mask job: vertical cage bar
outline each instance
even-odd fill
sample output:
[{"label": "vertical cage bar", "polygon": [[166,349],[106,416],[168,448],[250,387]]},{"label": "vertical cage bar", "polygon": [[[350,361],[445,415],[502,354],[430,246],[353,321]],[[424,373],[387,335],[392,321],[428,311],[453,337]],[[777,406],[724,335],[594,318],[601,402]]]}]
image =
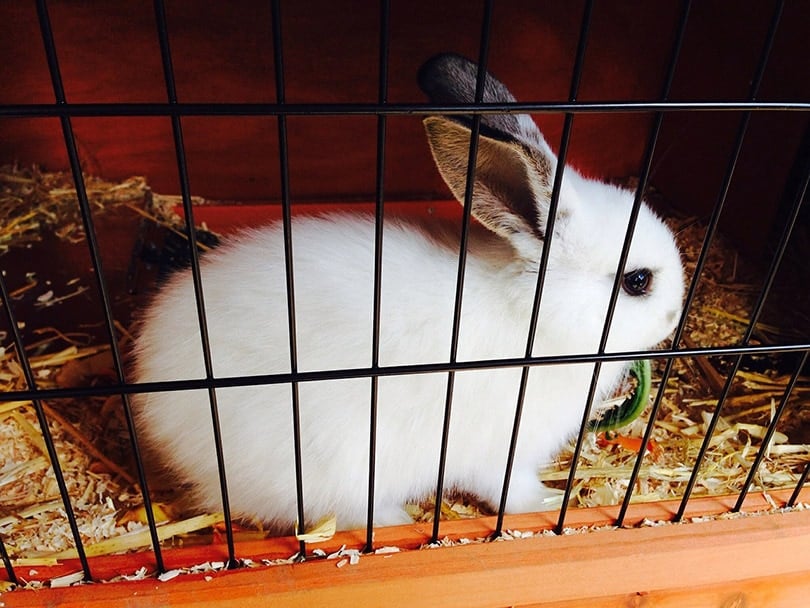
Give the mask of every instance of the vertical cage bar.
[{"label": "vertical cage bar", "polygon": [[[113,361],[113,367],[119,384],[125,384],[124,370],[112,311],[112,301],[105,279],[105,275],[95,228],[86,189],[72,124],[68,116],[61,116],[60,120],[80,213],[89,255],[96,282],[96,288],[101,298],[104,325]],[[127,433],[132,450],[149,526],[150,539],[158,569],[163,571],[163,559],[158,536],[142,459],[136,436],[135,426],[128,396],[122,393],[120,397],[127,426]],[[67,103],[48,10],[46,5],[44,1],[36,3],[52,81],[57,104]]]},{"label": "vertical cage bar", "polygon": [[[179,115],[172,113],[171,120],[174,144],[182,202],[186,221],[185,234],[188,240],[191,264],[191,268],[206,378],[209,383],[213,378],[213,366],[201,275],[194,217],[191,199],[188,171],[181,120]],[[214,438],[228,553],[228,568],[236,567],[235,550],[226,475],[224,455],[216,392],[213,386],[208,384],[208,395]],[[177,105],[177,97],[164,0],[154,0],[154,8],[167,96],[170,105]]]},{"label": "vertical cage bar", "polygon": [[[622,527],[629,508],[634,488],[640,472],[644,457],[652,435],[668,381],[670,377],[675,359],[673,355],[666,359],[665,366],[660,380],[658,392],[651,407],[648,421],[643,434],[640,447],[635,459],[634,466],[628,481],[628,487],[626,491],[615,523],[616,527]],[[685,326],[688,308],[684,307],[681,318],[673,339],[673,344],[677,343]]]},{"label": "vertical cage bar", "polygon": [[0,538],[0,559],[3,563],[4,568],[6,571],[6,577],[8,581],[14,585],[18,585],[19,581],[14,570],[12,563],[4,542]]},{"label": "vertical cage bar", "polygon": [[[545,230],[545,241],[539,263],[533,306],[530,319],[525,357],[532,357],[544,283],[547,269],[562,182],[574,117],[573,113],[567,112],[565,116]],[[517,401],[504,478],[493,538],[501,536],[518,437],[528,381],[530,366],[524,366],[522,369]],[[593,0],[588,0],[585,5],[582,16],[573,72],[569,93],[569,102],[576,103],[584,65],[584,61],[593,7]]]},{"label": "vertical cage bar", "polygon": [[780,402],[773,415],[766,432],[761,441],[760,447],[755,457],[745,481],[741,489],[732,511],[737,512],[741,510],[746,497],[762,462],[768,450],[772,438],[783,413],[787,406],[790,396],[798,381],[805,364],[807,362],[810,351],[805,351],[799,362],[786,387]]},{"label": "vertical cage bar", "polygon": [[[278,125],[280,177],[285,269],[285,276],[287,291],[288,324],[291,373],[293,377],[298,373],[294,279],[291,209],[291,200],[289,182],[289,165],[287,131],[287,115],[281,110],[277,117]],[[291,402],[293,422],[296,495],[298,528],[305,526],[305,517],[303,483],[303,466],[301,438],[299,387],[298,382],[294,380],[291,384],[292,397]],[[284,63],[280,0],[271,1],[275,79],[275,86],[278,105],[283,108],[285,101]],[[299,541],[299,558],[304,559],[306,555],[306,545],[304,541]]]},{"label": "vertical cage bar", "polygon": [[[380,114],[377,118],[375,205],[375,230],[372,347],[372,357],[371,366],[373,370],[379,369],[381,297],[383,241],[384,227],[384,211],[385,153],[387,126],[387,116]],[[371,379],[369,436],[368,504],[365,552],[373,552],[373,531],[376,464],[378,396],[379,377],[374,374]],[[388,62],[390,46],[390,0],[381,0],[379,24],[380,31],[378,69],[378,104],[385,105],[388,99]]]},{"label": "vertical cage bar", "polygon": [[[565,520],[577,469],[578,463],[581,453],[595,395],[602,362],[601,360],[597,360],[594,364],[594,368],[588,394],[585,401],[585,405],[579,431],[571,459],[571,467],[567,478],[558,520],[554,530],[556,534],[562,534],[564,528]],[[599,354],[602,354],[602,348]]]},{"label": "vertical cage bar", "polygon": [[[617,518],[616,525],[622,527],[647,448],[652,434],[663,397],[665,388],[669,378],[674,361],[674,357],[668,357],[660,382],[659,389],[650,411],[646,427],[622,503]],[[661,100],[666,102],[669,97],[685,35],[691,7],[691,0],[685,0],[682,4],[681,13],[661,95]],[[644,164],[636,195],[643,197],[651,169],[655,148],[660,131],[664,115],[661,111],[655,114],[654,124],[647,145]],[[672,345],[677,345],[684,329],[687,316],[688,306],[683,306],[681,316],[672,341]]]},{"label": "vertical cage bar", "polygon": [[[62,116],[60,120],[73,179],[76,190],[80,214],[96,283],[96,287],[101,299],[105,330],[110,347],[116,378],[121,385],[126,383],[112,309],[111,298],[104,276],[103,264],[91,210],[88,199],[72,124],[68,116]],[[135,462],[141,494],[143,498],[149,527],[150,537],[158,569],[164,571],[163,561],[142,458],[136,432],[128,395],[121,393],[120,397],[127,428],[127,433]],[[62,80],[47,6],[44,0],[37,3],[38,16],[52,80],[52,84],[57,104],[67,103]]]},{"label": "vertical cage bar", "polygon": [[43,438],[65,512],[73,538],[78,557],[83,571],[85,580],[91,580],[91,573],[67,486],[51,432],[48,425],[42,402],[36,396],[37,384],[29,361],[26,355],[23,341],[17,323],[10,306],[11,301],[4,277],[0,276],[0,288],[6,317],[26,383],[31,392],[31,401],[34,407],[41,434]]},{"label": "vertical cage bar", "polygon": [[805,467],[802,473],[792,494],[787,503],[787,506],[792,507],[797,503],[799,496],[807,480],[810,475],[810,462],[808,462]]},{"label": "vertical cage bar", "polygon": [[[468,240],[470,224],[478,143],[482,115],[475,114],[472,121],[461,230],[459,254],[449,363],[456,364],[459,338]],[[439,465],[435,497],[431,542],[437,542],[439,534],[441,508],[445,474],[455,379],[455,371],[451,370],[448,374],[446,392]],[[474,104],[482,103],[486,78],[493,6],[493,0],[484,0],[481,35],[480,36],[478,66]]]},{"label": "vertical cage bar", "polygon": [[[761,442],[760,448],[750,470],[733,510],[738,512],[742,507],[743,503],[767,449],[783,411],[807,361],[810,351],[805,351],[797,367],[786,388],[781,401],[769,425],[766,433]],[[765,284],[761,290],[760,301],[755,307],[756,315],[758,317],[767,297],[784,253],[787,247],[810,183],[810,166],[806,168],[803,182],[796,194],[793,209],[784,228],[783,233],[779,240],[779,244],[772,260],[772,267]],[[750,335],[753,331],[756,322],[753,317],[748,329]]]},{"label": "vertical cage bar", "polygon": [[[616,275],[606,312],[606,317],[603,330],[597,351],[597,355],[604,355],[610,330],[622,281],[623,273],[629,253],[633,235],[642,203],[642,196],[647,176],[642,176],[634,198],[633,204],[628,221],[627,230],[617,266]],[[602,360],[597,360],[594,364],[593,372],[579,431],[571,459],[571,464],[558,520],[555,530],[558,534],[562,532],[580,456],[592,409],[602,365]],[[648,153],[651,157],[658,131],[657,127],[648,144]]]},{"label": "vertical cage bar", "polygon": [[[60,121],[77,196],[78,202],[98,289],[104,305],[105,324],[114,358],[117,350],[115,331],[111,313],[109,296],[103,277],[103,271],[77,149],[71,122],[69,116],[61,116]],[[79,559],[86,579],[92,578],[84,547],[66,484],[41,402],[37,400],[32,400],[55,475]],[[44,47],[56,103],[61,106],[66,103],[66,98],[48,10],[45,0],[37,0],[36,7]],[[20,360],[30,390],[36,390],[36,385],[17,326],[13,319],[7,294],[3,295],[7,303],[6,310]],[[115,359],[117,374],[121,375],[120,359]]]},{"label": "vertical cage bar", "polygon": [[[772,264],[762,289],[744,340],[747,343],[753,333],[756,322],[764,305],[785,251],[786,251],[810,183],[810,165],[805,170],[803,182],[798,189],[794,200],[794,204],[772,259]],[[762,440],[760,448],[750,470],[733,510],[737,511],[741,509],[746,495],[761,462],[779,420],[786,406],[791,393],[796,384],[808,358],[808,352],[805,352],[800,361],[784,392],[782,399]]]},{"label": "vertical cage bar", "polygon": [[[4,271],[0,268],[0,303],[5,311],[5,315],[10,328],[17,329],[16,320],[11,310],[11,299],[6,284]],[[0,560],[2,560],[9,581],[16,585],[20,583],[17,577],[5,544],[0,537]],[[25,362],[23,369],[29,368],[28,362],[23,353],[20,356],[21,361]],[[20,353],[21,351],[21,339],[14,344]],[[39,409],[39,402],[32,399],[35,409]]]},{"label": "vertical cage bar", "polygon": [[[742,361],[743,355],[737,355],[735,359],[719,397],[707,429],[678,510],[674,520],[679,521],[683,518],[688,502],[697,480],[698,475],[720,417],[722,409]],[[708,255],[709,237],[714,235],[742,148],[752,111],[747,109],[742,115],[738,129],[734,147],[724,177],[720,194],[712,218],[715,222],[707,232],[698,262],[705,261]],[[748,345],[771,284],[775,275],[801,204],[801,196],[795,206],[793,217],[786,224],[787,228],[779,251],[774,257],[758,301],[752,313],[748,328],[741,342],[742,347]],[[764,75],[776,35],[784,6],[784,1],[780,0],[775,7],[760,57],[749,91],[749,99],[755,102]],[[703,267],[696,267],[692,288],[696,287],[698,272]]]}]

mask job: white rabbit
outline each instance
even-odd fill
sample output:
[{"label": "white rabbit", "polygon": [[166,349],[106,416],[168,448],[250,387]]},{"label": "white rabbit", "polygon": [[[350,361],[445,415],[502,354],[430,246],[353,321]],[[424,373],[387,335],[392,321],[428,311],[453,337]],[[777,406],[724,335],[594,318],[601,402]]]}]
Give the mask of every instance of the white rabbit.
[{"label": "white rabbit", "polygon": [[[483,115],[471,213],[479,222],[472,226],[466,265],[458,354],[460,361],[524,356],[551,191],[557,160],[529,115]],[[374,220],[370,216],[338,215],[293,218],[292,231],[298,370],[303,371],[366,367],[372,363]],[[596,352],[633,200],[630,192],[585,178],[566,166],[533,351],[534,356]],[[214,376],[221,377],[282,373],[291,371],[282,227],[278,224],[246,233],[203,257],[201,269]],[[384,366],[449,361],[459,243],[458,226],[426,226],[387,218],[384,224],[379,363]],[[341,530],[366,524],[371,379],[299,382],[304,509],[309,523],[334,513]],[[296,516],[291,385],[283,384],[217,389],[230,504],[234,516],[257,519],[288,532]],[[432,494],[436,485],[448,373],[386,376],[379,379],[374,525],[409,522],[403,504]],[[461,371],[455,374],[445,487],[471,492],[495,506],[499,502],[522,369]],[[651,349],[671,332],[681,312],[683,272],[672,233],[646,206],[641,207],[608,340],[608,352]],[[537,473],[579,428],[594,364],[559,364],[531,368],[506,511],[525,512],[544,509],[549,492],[537,479]],[[139,394],[133,401],[140,436],[188,493],[194,507],[213,511],[222,509],[207,391],[201,390]],[[205,377],[191,274],[181,273],[172,277],[145,313],[135,349],[137,382]],[[456,199],[464,200],[471,118],[431,116],[423,120],[435,162]],[[472,102],[477,66],[453,54],[432,58],[420,71],[420,84],[434,102]],[[599,377],[596,407],[624,375],[625,363],[604,363]],[[505,87],[489,75],[483,101],[514,102]]]}]

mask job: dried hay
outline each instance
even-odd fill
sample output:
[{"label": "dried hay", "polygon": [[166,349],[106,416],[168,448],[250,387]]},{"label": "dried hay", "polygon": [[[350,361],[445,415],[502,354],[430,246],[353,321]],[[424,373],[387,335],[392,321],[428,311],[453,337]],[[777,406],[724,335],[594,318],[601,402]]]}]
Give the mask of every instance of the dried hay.
[{"label": "dried hay", "polygon": [[[150,546],[142,500],[128,464],[128,441],[120,415],[120,400],[116,397],[43,403],[83,539],[92,554],[121,552]],[[10,555],[19,560],[45,560],[72,555],[73,543],[32,403],[0,403],[0,535]],[[679,498],[692,469],[727,364],[718,358],[677,359],[633,495],[634,502]],[[786,373],[769,370],[739,372],[693,494],[724,494],[739,491],[787,380]],[[48,174],[36,169],[0,168],[0,213],[11,220],[0,229],[0,251],[37,240],[44,229],[51,230],[64,239],[81,240],[82,231],[69,174]],[[736,252],[718,240],[709,257],[685,335],[686,345],[710,346],[736,343],[744,332],[755,288],[736,277]],[[646,414],[615,437],[587,436],[572,493],[575,504],[586,506],[614,504],[622,500],[647,419]],[[793,437],[807,437],[809,381],[805,378],[797,386],[780,432],[775,435],[755,482],[763,490],[794,486],[810,455],[810,446]],[[104,348],[80,344],[54,329],[42,339],[51,346],[51,354],[30,356],[41,388],[101,375],[104,369]],[[123,204],[158,223],[174,227],[180,222],[171,209],[179,200],[150,193],[144,178],[133,178],[117,184],[86,177],[89,199],[95,210]],[[220,515],[181,518],[169,505],[159,503],[156,512],[162,538],[209,528],[203,537],[186,537],[188,542],[211,542],[210,526]],[[450,519],[479,516],[489,510],[470,496],[451,496],[442,501],[442,517]],[[699,222],[684,222],[678,229],[688,270],[693,270],[705,229]],[[14,352],[0,352],[0,391],[15,391],[27,388]],[[547,485],[560,487],[568,476],[571,454],[570,448],[538,475]],[[435,506],[429,502],[405,507],[416,521],[430,521]],[[761,325],[757,340],[780,335],[781,328]],[[149,213],[131,204],[130,200],[151,196],[153,204]]]},{"label": "dried hay", "polygon": [[[120,397],[41,402],[52,435],[81,536],[89,551],[120,552],[150,545],[140,492],[129,466],[128,440],[121,415]],[[74,551],[73,539],[38,421],[33,402],[0,402],[0,537],[12,558],[43,560],[45,555],[63,557]],[[80,243],[85,237],[76,193],[70,173],[48,173],[36,167],[24,168],[16,166],[0,166],[0,216],[5,220],[0,227],[0,255],[14,247],[29,247],[49,233],[68,243]],[[67,335],[54,328],[33,331],[42,339],[27,346],[28,359],[40,389],[81,385],[110,373],[110,347],[88,345],[89,335],[76,333]],[[85,175],[84,182],[93,215],[123,207],[182,236],[182,219],[173,211],[181,197],[152,194],[143,177],[132,177],[117,184]],[[87,291],[78,278],[66,283],[74,291],[58,296],[30,272],[24,285],[9,293],[15,300],[30,291],[43,291],[35,299],[34,309],[53,306]],[[27,390],[25,378],[13,348],[0,346],[0,388],[3,392]],[[222,515],[195,518],[161,526],[160,538],[210,527]],[[126,329],[116,322],[120,335],[128,336]],[[7,342],[8,334],[0,331],[0,340]],[[156,513],[158,523],[169,519]]]},{"label": "dried hay", "polygon": [[[0,254],[12,247],[24,246],[40,240],[44,231],[49,231],[65,241],[77,243],[84,239],[84,231],[72,174],[68,172],[46,172],[36,166],[30,168],[13,165],[0,166],[0,216],[5,220],[0,227]],[[181,196],[157,194],[151,191],[144,177],[135,176],[117,183],[90,176],[84,176],[84,183],[89,205],[94,214],[122,206],[181,235],[185,234],[177,228],[183,225],[183,220],[173,209],[182,202]],[[133,203],[149,199],[149,209],[145,210]],[[192,196],[192,203],[199,204],[206,202],[201,198]]]},{"label": "dried hay", "polygon": [[[56,482],[32,402],[7,402],[0,405],[0,533],[10,555],[31,557],[46,553],[70,549],[73,543]],[[83,540],[89,544],[126,532],[117,522],[120,505],[136,504],[138,498],[124,493],[123,489],[132,479],[110,472],[119,468],[94,449],[87,449],[95,443],[90,440],[100,429],[91,434],[90,425],[95,424],[88,415],[91,407],[98,413],[100,409],[98,400],[88,400],[79,407],[74,404],[58,404],[61,411],[69,410],[85,419],[71,422],[56,412],[55,408],[43,403],[66,483],[72,497]],[[99,352],[99,348],[70,346],[56,355],[32,356],[31,363],[41,388],[52,387],[59,368],[68,361],[79,360]],[[14,352],[5,352],[0,360],[0,380],[3,391],[18,391],[27,388]]]},{"label": "dried hay", "polygon": [[[633,503],[680,498],[689,479],[718,396],[725,383],[730,359],[718,357],[676,358],[661,405],[633,494]],[[788,383],[790,372],[774,369],[781,363],[778,357],[752,362],[765,369],[737,372],[693,492],[693,496],[739,493],[760,448],[762,438]],[[759,285],[756,279],[739,277],[738,253],[719,235],[712,244],[687,322],[682,344],[688,348],[738,345],[747,328]],[[624,441],[609,441],[592,434],[586,436],[572,494],[575,503],[584,507],[617,504],[623,500],[648,419],[648,412],[620,432]],[[810,446],[807,442],[810,429],[810,378],[803,377],[794,389],[787,408],[767,449],[752,489],[794,488],[804,467],[810,460]],[[792,293],[793,305],[783,327],[758,322],[751,344],[786,343],[798,338],[793,327],[810,325],[805,321],[809,307],[796,301],[809,298],[807,293]],[[670,224],[678,236],[688,278],[693,275],[706,227],[698,221],[671,219]],[[551,485],[567,479],[573,447],[559,455],[558,462],[540,472],[540,479]],[[657,396],[663,363],[659,362],[659,370],[653,374],[652,400]],[[793,323],[791,318],[804,315],[803,323]],[[795,364],[785,365],[789,371]]]}]

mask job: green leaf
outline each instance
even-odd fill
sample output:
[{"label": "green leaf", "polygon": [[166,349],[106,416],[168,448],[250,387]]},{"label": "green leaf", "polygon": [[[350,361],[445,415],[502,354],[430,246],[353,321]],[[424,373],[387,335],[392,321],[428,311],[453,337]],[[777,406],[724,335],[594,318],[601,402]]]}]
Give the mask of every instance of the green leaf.
[{"label": "green leaf", "polygon": [[595,432],[602,432],[616,429],[625,426],[637,418],[642,413],[649,401],[651,382],[651,365],[648,359],[633,361],[629,371],[637,379],[637,385],[634,391],[620,404],[604,412],[600,420],[592,420],[589,424],[589,430]]}]

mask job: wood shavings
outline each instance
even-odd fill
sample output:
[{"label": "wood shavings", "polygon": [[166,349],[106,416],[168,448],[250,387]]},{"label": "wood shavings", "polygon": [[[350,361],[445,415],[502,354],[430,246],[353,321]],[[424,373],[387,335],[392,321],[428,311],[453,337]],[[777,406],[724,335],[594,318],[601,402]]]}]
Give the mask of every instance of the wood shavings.
[{"label": "wood shavings", "polygon": [[[0,403],[0,532],[13,559],[52,559],[52,555],[71,555],[72,539],[31,403]],[[74,503],[82,537],[93,555],[139,549],[150,545],[142,502],[130,472],[95,446],[98,438],[85,423],[64,415],[64,409],[44,404]],[[676,359],[671,380],[664,389],[664,399],[651,437],[657,448],[644,457],[632,500],[640,502],[680,497],[706,430],[706,414],[712,411],[725,379],[727,360],[704,358]],[[743,369],[737,376],[693,494],[737,493],[748,472],[788,378],[785,372],[770,368],[758,371]],[[83,238],[72,179],[69,174],[47,174],[36,168],[0,167],[0,213],[10,219],[0,231],[0,251],[37,240],[43,228],[53,229],[60,238],[75,242]],[[736,344],[744,334],[758,287],[745,276],[738,255],[719,238],[711,248],[683,340],[686,346],[704,347]],[[810,381],[802,380],[797,386],[785,421],[766,448],[767,455],[754,481],[755,488],[793,487],[799,469],[810,460],[810,433],[800,430],[810,423]],[[595,436],[587,435],[572,494],[574,505],[593,506],[615,504],[623,499],[636,454],[621,441],[600,447]],[[61,341],[68,345],[47,356],[32,356],[31,364],[44,386],[78,386],[109,371],[109,349],[83,346],[56,330],[43,341]],[[85,177],[89,199],[95,213],[117,205],[174,230],[183,222],[172,212],[181,199],[152,193],[143,178],[136,177],[118,184]],[[64,292],[30,274],[12,296],[28,292],[43,308],[83,293],[79,280],[68,281]],[[693,271],[706,227],[693,220],[672,220],[683,249],[687,274]],[[473,518],[492,513],[471,495],[444,495],[440,511],[443,519]],[[217,516],[179,520],[168,504],[164,514],[156,513],[161,539],[210,526]],[[7,390],[25,389],[14,352],[0,346],[0,388]],[[570,449],[539,473],[540,480],[560,488],[567,479],[571,455]],[[762,342],[792,333],[771,320],[758,324],[754,340]],[[416,522],[433,521],[434,501],[404,507]],[[332,538],[334,520],[298,536],[309,543]],[[646,415],[620,431],[627,438],[641,439],[646,421]],[[328,557],[352,566],[360,554],[345,553]],[[530,537],[531,532],[508,531],[504,540]],[[548,508],[558,508],[563,498],[561,492],[547,500]],[[296,555],[284,560],[262,560],[262,564],[292,563],[300,558]],[[137,204],[145,198],[152,201],[147,210]],[[125,325],[115,324],[121,335],[128,335]],[[89,400],[76,409],[88,409]],[[143,571],[128,576],[147,576]]]},{"label": "wood shavings", "polygon": [[[210,561],[190,566],[171,569],[163,573],[159,574],[150,571],[145,567],[140,568],[132,574],[123,574],[102,582],[138,581],[154,577],[160,582],[167,582],[184,575],[203,574],[211,574],[225,570],[227,567],[226,563],[222,561]],[[239,563],[241,567],[252,568],[258,567],[258,565],[250,560],[243,560]],[[211,575],[203,577],[207,582],[214,578]],[[272,565],[270,563],[261,565]]]},{"label": "wood shavings", "polygon": [[148,571],[146,567],[140,567],[135,573],[131,575],[122,575],[120,580],[134,581],[143,580],[148,576]]},{"label": "wood shavings", "polygon": [[[296,533],[297,540],[309,543],[315,543],[327,541],[335,535],[336,531],[337,521],[334,515],[329,515],[320,520],[310,529],[303,533]],[[298,524],[296,521],[295,529],[298,530]]]},{"label": "wood shavings", "polygon": [[[128,465],[129,446],[122,420],[116,428],[115,419],[121,419],[121,406],[112,397],[42,403],[71,498],[82,540],[88,547],[105,540],[130,534],[140,523],[127,518],[142,507],[140,493]],[[62,505],[33,404],[26,402],[0,402],[0,534],[12,558],[70,551],[74,541]],[[85,239],[76,190],[71,173],[48,173],[36,167],[24,168],[16,166],[0,166],[0,214],[5,220],[0,229],[0,255],[11,247],[25,247],[43,239],[46,232],[72,244]],[[108,346],[86,345],[89,334],[62,333],[55,328],[33,329],[43,339],[27,344],[29,362],[40,388],[90,385],[112,372],[112,360]],[[158,224],[177,230],[184,223],[174,210],[179,198],[153,194],[142,177],[133,177],[117,183],[85,175],[83,181],[93,215],[115,208],[128,209]],[[63,289],[29,271],[21,277],[25,282],[10,294],[15,300],[28,293],[34,311],[54,306],[88,292],[79,277],[67,280]],[[0,391],[26,390],[27,385],[13,349],[6,344],[0,346]],[[114,543],[107,545],[110,551],[134,549]],[[131,338],[125,326],[115,321],[120,335]],[[8,332],[0,332],[0,340],[8,341]],[[192,524],[186,522],[180,533]],[[24,330],[24,321],[17,323]]]},{"label": "wood shavings", "polygon": [[[441,508],[441,518],[448,520],[468,519],[492,514],[491,509],[480,503],[475,496],[461,493],[457,494],[449,493],[443,497]],[[417,504],[413,503],[404,505],[405,510],[415,522],[432,522],[435,510],[435,496]]]},{"label": "wood shavings", "polygon": [[[146,525],[148,521],[147,515],[147,511],[144,505],[140,505],[123,514],[118,521],[119,525],[125,526],[131,522]],[[152,511],[154,519],[157,524],[161,524],[170,521],[175,510],[169,505],[157,502],[152,502]]]},{"label": "wood shavings", "polygon": [[52,289],[37,297],[35,306],[38,308],[50,307],[87,292],[89,288],[85,286],[79,286],[73,291],[61,296],[55,297]]},{"label": "wood shavings", "polygon": [[[29,402],[7,402],[0,405],[0,531],[6,548],[12,557],[38,557],[45,553],[69,550],[73,541],[33,405]],[[65,480],[73,498],[73,506],[83,541],[89,544],[127,531],[116,523],[117,511],[123,487],[129,482],[111,474],[94,472],[94,455],[93,442],[83,436],[87,431],[79,420],[79,427],[48,404],[43,403]],[[41,377],[40,384],[43,388],[51,388],[56,369],[68,362],[92,356],[100,351],[99,347],[79,347],[72,345],[49,355],[32,356],[29,361],[34,369],[52,372]],[[13,349],[7,349],[0,358],[0,389],[8,391],[25,389],[25,381]],[[89,401],[76,411],[89,415]],[[59,340],[54,333],[50,340]]]},{"label": "wood shavings", "polygon": [[361,552],[357,549],[351,549],[343,545],[339,550],[329,554],[321,550],[317,550],[313,553],[316,557],[320,557],[329,560],[338,560],[335,567],[341,568],[347,565],[355,565],[359,564]]},{"label": "wood shavings", "polygon": [[[151,546],[151,538],[148,528],[143,525],[131,525],[132,530],[92,543],[85,544],[85,552],[88,557],[93,556],[120,553],[140,548]],[[208,528],[222,521],[222,514],[215,514],[211,515],[202,515],[171,523],[167,523],[157,526],[158,539],[164,540],[173,536],[184,534]],[[54,554],[49,554],[49,557],[57,559],[69,559],[78,557],[75,549],[71,548]]]},{"label": "wood shavings", "polygon": [[55,578],[50,580],[50,588],[59,588],[68,587],[81,582],[84,580],[84,574],[81,570],[70,574]]},{"label": "wood shavings", "polygon": [[172,569],[161,574],[157,577],[160,582],[165,582],[171,580],[175,578],[181,574],[181,569]]}]

